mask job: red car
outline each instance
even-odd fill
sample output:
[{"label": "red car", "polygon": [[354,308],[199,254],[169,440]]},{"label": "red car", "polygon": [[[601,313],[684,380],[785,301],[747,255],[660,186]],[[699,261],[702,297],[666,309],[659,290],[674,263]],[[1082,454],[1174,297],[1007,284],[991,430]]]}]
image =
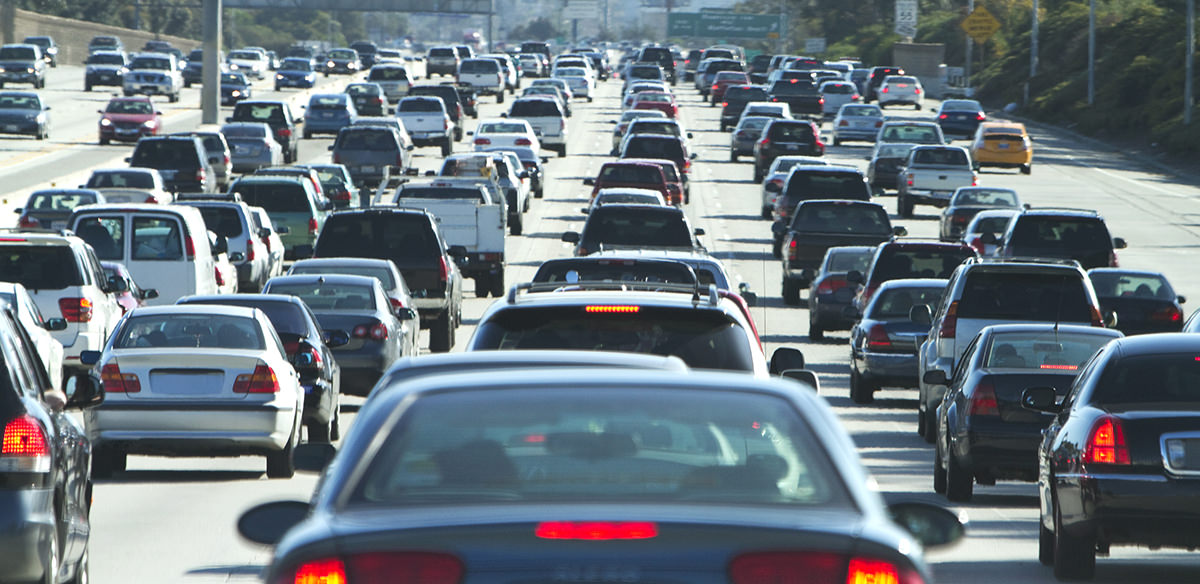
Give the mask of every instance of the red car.
[{"label": "red car", "polygon": [[711,95],[710,106],[715,106],[722,101],[727,89],[732,86],[743,86],[750,85],[751,81],[747,73],[736,71],[721,71],[716,74],[711,90]]},{"label": "red car", "polygon": [[158,135],[162,128],[162,112],[157,110],[148,96],[132,96],[130,97],[115,97],[111,99],[104,110],[98,111],[101,115],[99,122],[99,143],[104,146],[113,140],[135,142],[144,136]]},{"label": "red car", "polygon": [[655,190],[662,194],[665,200],[672,200],[671,193],[661,167],[656,163],[616,161],[603,164],[596,179],[584,179],[584,185],[594,186],[590,198],[594,198],[600,189],[617,187],[640,188]]},{"label": "red car", "polygon": [[669,118],[673,119],[677,118],[678,108],[673,95],[669,93],[661,92],[646,91],[636,94],[633,104],[632,109],[637,110],[657,110],[663,112]]}]

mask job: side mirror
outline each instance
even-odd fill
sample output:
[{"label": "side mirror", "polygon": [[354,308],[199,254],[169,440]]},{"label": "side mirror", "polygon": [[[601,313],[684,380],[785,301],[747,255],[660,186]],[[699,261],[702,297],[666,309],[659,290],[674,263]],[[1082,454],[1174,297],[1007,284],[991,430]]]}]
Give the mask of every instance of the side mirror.
[{"label": "side mirror", "polygon": [[702,228],[695,228],[693,231],[694,235],[698,236],[702,236],[705,235],[705,230]]},{"label": "side mirror", "polygon": [[261,227],[258,231],[258,235],[260,238],[265,237],[269,237],[272,233],[270,229],[265,227]]},{"label": "side mirror", "polygon": [[[15,210],[14,208],[14,213],[19,215],[23,213],[23,208],[16,208]],[[79,188],[83,188],[82,186]]]},{"label": "side mirror", "polygon": [[500,116],[502,118],[507,118],[508,116],[508,114],[506,113],[501,113]]},{"label": "side mirror", "polygon": [[1118,313],[1114,310],[1109,310],[1104,315],[1104,324],[1106,328],[1115,328],[1119,325]]},{"label": "side mirror", "polygon": [[438,174],[434,171],[432,170],[428,170],[423,174],[426,176],[435,176]]},{"label": "side mirror", "polygon": [[753,307],[757,305],[758,298],[757,294],[748,290],[743,290],[739,292],[739,294],[748,306]]},{"label": "side mirror", "polygon": [[894,522],[908,532],[925,548],[945,546],[959,541],[965,535],[965,522],[955,513],[939,506],[918,502],[902,502],[889,505],[888,510]]},{"label": "side mirror", "polygon": [[331,145],[327,147],[328,152],[329,151],[333,151],[334,149],[334,145]]},{"label": "side mirror", "polygon": [[234,118],[231,116],[232,117],[228,117],[225,119],[226,123],[230,123],[234,122]]},{"label": "side mirror", "polygon": [[229,255],[229,262],[241,262],[245,260],[245,254],[242,252],[234,252]]},{"label": "side mirror", "polygon": [[411,152],[411,151],[415,150],[415,146],[411,144],[410,144],[405,147],[406,150]]},{"label": "side mirror", "polygon": [[82,365],[94,365],[99,362],[101,355],[100,351],[85,350],[80,353],[80,361]]},{"label": "side mirror", "polygon": [[327,200],[319,201],[317,207],[319,211],[329,211],[332,207],[332,203]]},{"label": "side mirror", "polygon": [[857,270],[852,270],[847,273],[846,277],[846,281],[851,284],[865,284],[865,276],[861,271]]},{"label": "side mirror", "polygon": [[102,110],[97,110],[97,113],[102,115],[106,113]]},{"label": "side mirror", "polygon": [[452,257],[459,259],[466,258],[468,254],[468,251],[465,246],[461,245],[452,245],[447,249],[447,253]]},{"label": "side mirror", "polygon": [[578,244],[580,240],[580,233],[572,231],[568,231],[563,233],[561,237],[561,241],[574,244]]},{"label": "side mirror", "polygon": [[774,182],[770,182],[765,185],[764,189],[768,192],[774,193],[778,193],[782,191],[782,185],[778,184]]},{"label": "side mirror", "polygon": [[218,255],[224,253],[228,253],[228,243],[227,239],[223,236],[216,236],[214,244],[212,250],[213,253]]},{"label": "side mirror", "polygon": [[48,331],[52,332],[66,330],[68,322],[63,318],[56,317],[48,319],[43,323],[43,328]]},{"label": "side mirror", "polygon": [[932,323],[932,312],[930,306],[925,304],[911,306],[909,313],[909,320],[916,324],[929,325]]},{"label": "side mirror", "polygon": [[473,131],[467,131],[466,134],[468,136],[474,136],[475,132]]},{"label": "side mirror", "polygon": [[945,385],[949,382],[946,373],[940,369],[934,369],[925,372],[922,378],[923,382],[930,385]]},{"label": "side mirror", "polygon": [[141,300],[148,300],[158,298],[159,296],[157,289],[145,289],[141,291]]},{"label": "side mirror", "polygon": [[819,380],[815,372],[807,369],[789,369],[781,372],[780,376],[808,385],[815,391],[819,393],[820,387]]},{"label": "side mirror", "polygon": [[349,343],[350,335],[346,331],[340,330],[327,330],[323,332],[323,341],[328,348],[335,348],[343,346]]},{"label": "side mirror", "polygon": [[694,160],[698,158],[698,154],[696,153],[691,153],[689,157],[692,160]]},{"label": "side mirror", "polygon": [[1186,297],[1183,295],[1178,295],[1176,300],[1179,304],[1183,304],[1186,303]]},{"label": "side mirror", "polygon": [[418,318],[418,313],[411,308],[405,307],[400,307],[395,309],[395,315],[398,319],[408,321],[414,320]]},{"label": "side mirror", "polygon": [[773,234],[779,235],[784,235],[787,231],[787,226],[781,221],[774,221],[771,228]]},{"label": "side mirror", "polygon": [[906,228],[902,226],[894,226],[892,230],[894,236],[898,237],[902,237],[907,235],[908,233]]},{"label": "side mirror", "polygon": [[64,392],[67,396],[66,409],[83,409],[97,406],[103,402],[105,395],[101,384],[87,373],[80,373],[65,380]]},{"label": "side mirror", "polygon": [[686,134],[687,138],[691,139],[694,137],[693,134],[694,133],[689,132]]},{"label": "side mirror", "polygon": [[1035,411],[1050,413],[1060,413],[1063,407],[1058,402],[1057,393],[1053,387],[1043,386],[1026,388],[1021,395],[1021,404],[1023,408]]},{"label": "side mirror", "polygon": [[784,371],[796,369],[804,369],[805,364],[805,360],[802,352],[797,349],[789,347],[780,347],[773,352],[768,369],[772,375],[781,375]]},{"label": "side mirror", "polygon": [[280,225],[275,227],[275,232],[280,235],[290,234],[290,228],[284,225]]},{"label": "side mirror", "polygon": [[1112,238],[1113,247],[1116,249],[1125,249],[1127,246],[1127,242],[1123,238],[1119,237]]},{"label": "side mirror", "polygon": [[[303,520],[309,512],[309,504],[297,501],[282,501],[263,504],[253,507],[240,516],[237,523],[238,533],[247,540],[258,544],[272,546],[278,543],[288,531]],[[327,446],[333,448],[330,444],[306,443],[296,446],[296,454],[300,455],[300,450],[309,447]]]},{"label": "side mirror", "polygon": [[586,178],[582,181],[584,185],[589,186],[594,186],[595,184],[595,179],[593,178]]}]

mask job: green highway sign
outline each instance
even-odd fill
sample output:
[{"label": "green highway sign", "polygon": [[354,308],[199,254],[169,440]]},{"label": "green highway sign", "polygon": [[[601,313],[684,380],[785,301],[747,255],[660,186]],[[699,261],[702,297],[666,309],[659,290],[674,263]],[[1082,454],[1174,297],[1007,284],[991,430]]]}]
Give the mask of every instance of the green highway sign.
[{"label": "green highway sign", "polygon": [[767,15],[721,12],[710,12],[690,13],[670,12],[668,20],[668,36],[675,37],[722,38],[777,38],[780,31],[780,19],[778,15]]}]

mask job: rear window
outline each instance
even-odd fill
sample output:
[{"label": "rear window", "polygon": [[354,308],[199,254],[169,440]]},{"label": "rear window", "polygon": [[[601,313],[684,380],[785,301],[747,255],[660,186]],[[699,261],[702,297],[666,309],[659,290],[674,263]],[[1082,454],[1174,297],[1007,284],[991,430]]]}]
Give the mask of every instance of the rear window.
[{"label": "rear window", "polygon": [[1050,246],[1060,248],[1084,250],[1091,249],[1107,249],[1112,246],[1108,231],[1102,221],[1092,218],[1079,218],[1025,215],[1017,220],[1010,238],[1011,245],[1036,246]]},{"label": "rear window", "polygon": [[683,147],[679,140],[671,139],[664,139],[636,137],[629,139],[622,153],[623,157],[630,158],[653,158],[673,160],[678,161],[684,158]]},{"label": "rear window", "polygon": [[332,215],[322,229],[316,247],[315,257],[363,257],[385,259],[426,259],[441,255],[439,243],[425,215],[399,213],[389,216],[374,216],[367,214]]},{"label": "rear window", "polygon": [[837,251],[836,248],[829,251],[830,257],[826,269],[830,273],[847,273],[851,271],[858,271],[863,272],[868,268],[872,258],[872,253],[868,251]]},{"label": "rear window", "polygon": [[720,311],[641,306],[636,313],[588,313],[585,306],[510,309],[496,314],[478,328],[476,349],[561,349],[618,351],[678,356],[693,368],[752,371],[754,357],[744,329],[735,321]]},{"label": "rear window", "polygon": [[974,256],[973,252],[960,247],[936,249],[913,249],[893,245],[885,248],[872,269],[871,281],[876,284],[892,280],[914,278],[948,278],[963,261]]},{"label": "rear window", "polygon": [[262,330],[254,319],[213,314],[155,314],[131,317],[121,328],[113,346],[120,349],[133,349],[167,347],[248,349],[263,350],[265,346]]},{"label": "rear window", "polygon": [[348,101],[344,96],[319,95],[311,98],[308,104],[308,110],[323,110],[332,109],[336,110],[345,109]]},{"label": "rear window", "polygon": [[663,178],[660,171],[651,166],[633,165],[606,165],[600,172],[600,181],[607,183],[641,183],[652,184],[657,186],[662,184]]},{"label": "rear window", "polygon": [[398,104],[397,111],[400,112],[442,112],[444,108],[443,104],[432,99],[404,99]]},{"label": "rear window", "polygon": [[308,198],[303,186],[298,183],[280,182],[239,182],[232,188],[235,192],[240,193],[244,202],[251,206],[261,207],[270,212],[288,212],[311,213],[312,211]]},{"label": "rear window", "polygon": [[226,295],[218,300],[205,300],[197,302],[190,301],[185,304],[213,304],[241,306],[261,309],[266,315],[278,334],[303,336],[307,334],[307,326],[303,311],[300,307],[289,302],[279,301],[250,300],[240,298],[236,295]]},{"label": "rear window", "polygon": [[273,123],[286,123],[286,117],[282,109],[282,104],[251,104],[240,103],[235,108],[233,118],[238,121],[251,121]]},{"label": "rear window", "polygon": [[601,244],[625,246],[660,247],[691,247],[693,244],[691,232],[681,213],[666,213],[650,212],[646,209],[639,208],[635,210],[623,209],[615,211],[610,208],[601,207],[592,213],[585,226],[583,238],[588,249],[595,249]]},{"label": "rear window", "polygon": [[478,60],[468,60],[463,62],[460,66],[460,73],[476,74],[479,73],[497,73],[501,70],[498,62],[487,59],[480,59]]},{"label": "rear window", "polygon": [[45,290],[59,290],[73,286],[79,286],[84,284],[83,278],[71,249],[64,245],[5,245],[0,247],[0,276],[4,281],[20,283],[30,291]]},{"label": "rear window", "polygon": [[771,124],[766,131],[771,139],[790,142],[812,141],[815,139],[812,126],[806,123],[780,123],[776,122]]},{"label": "rear window", "polygon": [[557,103],[549,100],[540,99],[538,100],[518,100],[514,102],[509,113],[509,117],[561,117],[561,113]]},{"label": "rear window", "polygon": [[79,205],[91,204],[96,202],[96,196],[88,193],[60,192],[35,192],[30,198],[24,211],[33,213],[40,212],[69,212]]},{"label": "rear window", "polygon": [[374,152],[398,151],[399,145],[391,131],[367,130],[345,130],[339,133],[337,140],[334,146],[335,150],[364,150]]},{"label": "rear window", "polygon": [[832,204],[801,204],[797,208],[791,228],[795,231],[821,233],[838,232],[885,235],[891,235],[891,225],[885,210],[874,205]]},{"label": "rear window", "polygon": [[758,87],[730,87],[725,94],[725,101],[765,101],[769,100],[769,96],[766,90]]},{"label": "rear window", "polygon": [[938,141],[937,131],[933,127],[923,126],[892,126],[884,129],[882,134],[882,138],[888,141],[903,142],[923,142],[925,143]]},{"label": "rear window", "polygon": [[132,260],[151,260],[176,261],[184,258],[183,239],[179,222],[172,218],[134,216],[132,220]]},{"label": "rear window", "polygon": [[203,206],[198,207],[208,229],[223,237],[232,238],[241,236],[243,232],[242,218],[235,208]]},{"label": "rear window", "polygon": [[810,80],[788,80],[786,81],[779,81],[773,84],[769,91],[771,95],[794,95],[813,94],[816,90],[816,84]]},{"label": "rear window", "polygon": [[913,162],[922,164],[926,164],[950,166],[970,166],[970,161],[966,152],[962,149],[950,148],[921,148],[912,153]]},{"label": "rear window", "polygon": [[828,172],[804,169],[791,172],[787,180],[786,189],[786,197],[797,202],[801,200],[829,199],[870,200],[870,190],[862,175],[854,172]]},{"label": "rear window", "polygon": [[915,287],[905,286],[885,290],[873,302],[869,317],[874,319],[887,318],[907,318],[913,306],[926,305],[932,307],[939,306],[946,287]]},{"label": "rear window", "polygon": [[1070,371],[1076,370],[1089,360],[1097,351],[1113,338],[1111,335],[1067,333],[1054,331],[1045,333],[1025,332],[1002,333],[994,335],[988,348],[983,365],[989,368],[1027,369],[1033,371],[1049,370]]},{"label": "rear window", "polygon": [[1073,272],[1057,274],[1043,271],[1028,273],[1008,271],[972,270],[967,276],[958,305],[957,314],[959,318],[1053,322],[1059,321],[1091,323],[1092,318],[1092,307],[1083,279]]},{"label": "rear window", "polygon": [[399,190],[396,197],[401,198],[446,199],[471,199],[482,201],[484,196],[480,189],[433,187],[407,187]]},{"label": "rear window", "polygon": [[429,51],[429,57],[456,57],[457,55],[456,51],[451,48],[434,48]]},{"label": "rear window", "polygon": [[373,309],[376,305],[373,288],[359,285],[332,283],[325,281],[304,284],[298,283],[271,283],[265,292],[272,294],[281,294],[295,296],[301,299],[315,312],[320,312],[332,310],[355,310],[359,311]]},{"label": "rear window", "polygon": [[370,71],[368,79],[371,81],[404,81],[408,80],[407,70],[396,67],[388,67],[386,68],[374,68]]},{"label": "rear window", "polygon": [[613,260],[581,261],[552,261],[543,264],[533,278],[534,282],[556,283],[560,282],[571,283],[585,281],[651,282],[695,284],[696,280],[694,273],[686,264],[680,263],[657,262],[649,263],[626,260],[615,259]]},{"label": "rear window", "polygon": [[142,139],[138,143],[134,151],[130,162],[131,166],[164,169],[196,168],[200,167],[200,157],[192,141],[180,140],[152,140]]},{"label": "rear window", "polygon": [[1152,298],[1171,301],[1176,300],[1176,294],[1163,276],[1156,274],[1144,274],[1113,272],[1091,272],[1089,277],[1098,296],[1109,298],[1113,297]]},{"label": "rear window", "polygon": [[1200,402],[1200,362],[1193,353],[1175,354],[1143,355],[1126,357],[1110,362],[1103,373],[1092,397],[1092,402],[1099,404],[1172,403],[1191,403]]}]

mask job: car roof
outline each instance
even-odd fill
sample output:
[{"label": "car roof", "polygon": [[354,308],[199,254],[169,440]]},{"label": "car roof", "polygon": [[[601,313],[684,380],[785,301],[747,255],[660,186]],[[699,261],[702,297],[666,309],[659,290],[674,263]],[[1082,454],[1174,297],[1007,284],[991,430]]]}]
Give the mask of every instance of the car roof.
[{"label": "car roof", "polygon": [[1023,216],[1054,216],[1102,219],[1097,210],[1083,209],[1051,208],[1031,208],[1029,209],[1019,209],[1019,214]]},{"label": "car roof", "polygon": [[195,314],[199,315],[210,314],[250,318],[254,318],[257,309],[248,307],[214,304],[199,305],[195,304],[181,305],[177,304],[135,308],[130,312],[130,316],[151,316],[165,314]]},{"label": "car roof", "polygon": [[377,278],[359,275],[339,274],[287,274],[271,278],[267,283],[276,285],[289,284],[318,283],[370,286],[380,283]]},{"label": "car roof", "polygon": [[945,287],[950,280],[942,278],[904,278],[902,279],[895,279],[886,281],[880,284],[877,294],[886,290],[894,288],[942,287]]},{"label": "car roof", "polygon": [[394,268],[395,264],[391,260],[387,259],[352,257],[330,257],[326,258],[310,258],[298,259],[293,263],[293,267],[298,266],[354,266]]}]

